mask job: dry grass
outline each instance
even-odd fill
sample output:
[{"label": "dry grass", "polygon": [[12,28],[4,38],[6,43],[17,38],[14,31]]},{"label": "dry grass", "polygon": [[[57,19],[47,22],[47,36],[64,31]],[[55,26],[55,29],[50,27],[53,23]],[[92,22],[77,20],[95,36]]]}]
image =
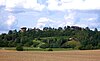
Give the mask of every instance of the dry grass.
[{"label": "dry grass", "polygon": [[36,51],[38,52],[34,51],[33,52],[31,51],[24,51],[20,52],[16,51],[1,50],[0,51],[0,61],[100,61],[100,50],[92,50],[78,51],[80,50],[72,51],[55,51],[51,52],[45,51]]}]

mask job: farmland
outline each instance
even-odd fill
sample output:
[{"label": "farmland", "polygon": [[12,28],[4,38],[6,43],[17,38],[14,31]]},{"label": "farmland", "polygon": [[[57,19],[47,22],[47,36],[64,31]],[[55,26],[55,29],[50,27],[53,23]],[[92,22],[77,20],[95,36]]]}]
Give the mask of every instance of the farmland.
[{"label": "farmland", "polygon": [[100,59],[100,50],[78,50],[64,51],[21,51],[7,50],[0,50],[0,61],[57,61],[55,60],[60,61],[99,61]]}]

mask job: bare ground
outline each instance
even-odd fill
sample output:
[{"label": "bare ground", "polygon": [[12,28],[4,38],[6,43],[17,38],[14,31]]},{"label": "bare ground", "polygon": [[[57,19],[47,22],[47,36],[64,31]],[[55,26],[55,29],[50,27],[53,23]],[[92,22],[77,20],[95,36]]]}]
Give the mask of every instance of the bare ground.
[{"label": "bare ground", "polygon": [[22,52],[16,51],[2,50],[0,50],[0,61],[100,61],[100,50],[87,50],[81,51],[77,50],[73,51],[55,51],[51,52],[45,51],[36,51],[38,52],[34,51],[20,51]]}]

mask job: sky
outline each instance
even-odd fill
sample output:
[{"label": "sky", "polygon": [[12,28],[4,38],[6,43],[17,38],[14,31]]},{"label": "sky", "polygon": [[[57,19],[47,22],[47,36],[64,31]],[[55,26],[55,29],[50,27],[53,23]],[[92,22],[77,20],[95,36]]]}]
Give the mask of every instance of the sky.
[{"label": "sky", "polygon": [[72,26],[86,27],[89,27],[91,29],[98,28],[100,31],[100,0],[0,0],[0,33],[7,32],[12,29],[19,29],[24,26],[29,28],[33,28],[36,27],[42,29],[44,27],[53,27],[58,28],[56,27]]}]

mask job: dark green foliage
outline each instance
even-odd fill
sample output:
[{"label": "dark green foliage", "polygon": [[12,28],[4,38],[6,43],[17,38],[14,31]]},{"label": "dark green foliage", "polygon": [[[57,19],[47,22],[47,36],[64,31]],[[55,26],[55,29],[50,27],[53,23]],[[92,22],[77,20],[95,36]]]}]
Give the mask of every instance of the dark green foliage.
[{"label": "dark green foliage", "polygon": [[100,43],[98,43],[97,48],[100,49]]},{"label": "dark green foliage", "polygon": [[89,27],[83,28],[76,26],[65,26],[64,28],[60,27],[56,28],[46,27],[43,28],[43,30],[37,29],[39,28],[33,28],[35,29],[28,28],[28,30],[22,32],[20,31],[17,32],[17,30],[9,30],[8,34],[3,33],[3,34],[0,35],[0,47],[14,47],[18,45],[18,44],[22,44],[20,45],[26,47],[30,47],[45,48],[66,48],[81,49],[85,49],[83,50],[92,49],[100,49],[100,30],[99,32],[97,28],[94,29],[94,31],[89,29]]},{"label": "dark green foliage", "polygon": [[79,49],[82,50],[88,50],[97,49],[97,48],[92,46],[92,44],[89,45],[84,46],[80,46]]},{"label": "dark green foliage", "polygon": [[23,51],[23,46],[19,44],[20,45],[16,46],[16,50],[19,51]]},{"label": "dark green foliage", "polygon": [[49,48],[48,51],[53,51],[53,49],[51,48]]}]

